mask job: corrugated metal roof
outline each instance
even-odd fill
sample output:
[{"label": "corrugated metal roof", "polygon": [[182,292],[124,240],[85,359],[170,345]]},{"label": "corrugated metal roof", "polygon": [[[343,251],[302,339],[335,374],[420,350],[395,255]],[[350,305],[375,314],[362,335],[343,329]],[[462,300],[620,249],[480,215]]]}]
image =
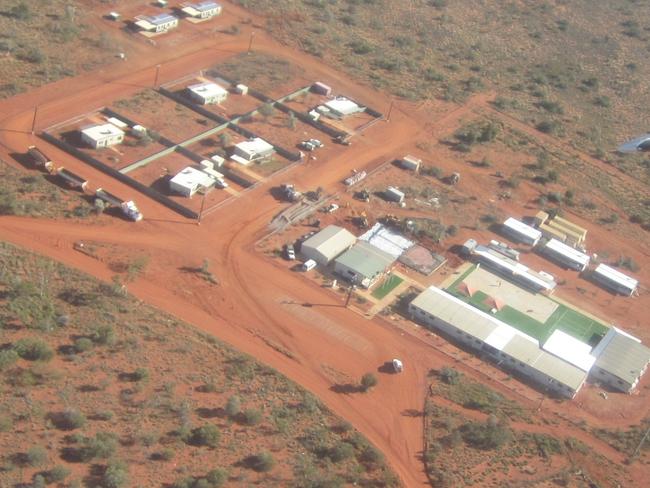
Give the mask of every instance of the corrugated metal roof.
[{"label": "corrugated metal roof", "polygon": [[330,260],[334,258],[340,253],[351,246],[356,242],[356,237],[347,230],[338,226],[330,225],[325,228],[313,236],[303,242],[301,248],[304,249],[306,248],[313,249],[326,256]]},{"label": "corrugated metal roof", "polygon": [[544,350],[562,359],[587,372],[591,369],[596,359],[591,353],[591,346],[558,329],[556,329],[547,340],[543,346]]},{"label": "corrugated metal roof", "polygon": [[569,246],[556,239],[551,239],[544,245],[544,250],[557,254],[565,258],[582,266],[588,265],[590,258],[588,255]]},{"label": "corrugated metal roof", "polygon": [[636,289],[638,285],[638,280],[628,276],[613,268],[605,264],[600,264],[594,271],[594,273],[632,290]]},{"label": "corrugated metal roof", "polygon": [[594,365],[630,384],[633,384],[650,361],[650,349],[639,342],[639,340],[613,327],[612,327],[593,352],[598,356]]},{"label": "corrugated metal roof", "polygon": [[394,256],[364,241],[359,241],[350,249],[336,259],[336,263],[342,264],[357,274],[366,278],[371,278],[385,271],[396,259]]},{"label": "corrugated metal roof", "polygon": [[510,217],[502,224],[506,228],[534,240],[538,240],[541,236],[541,232],[538,230],[514,218]]}]

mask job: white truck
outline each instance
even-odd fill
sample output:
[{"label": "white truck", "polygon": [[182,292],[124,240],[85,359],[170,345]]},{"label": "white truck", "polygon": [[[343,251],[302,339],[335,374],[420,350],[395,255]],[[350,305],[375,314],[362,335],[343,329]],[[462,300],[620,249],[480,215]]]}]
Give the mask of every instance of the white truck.
[{"label": "white truck", "polygon": [[126,201],[100,188],[95,191],[95,196],[110,205],[120,208],[121,212],[129,219],[135,222],[139,221],[143,219],[143,215],[133,201]]}]

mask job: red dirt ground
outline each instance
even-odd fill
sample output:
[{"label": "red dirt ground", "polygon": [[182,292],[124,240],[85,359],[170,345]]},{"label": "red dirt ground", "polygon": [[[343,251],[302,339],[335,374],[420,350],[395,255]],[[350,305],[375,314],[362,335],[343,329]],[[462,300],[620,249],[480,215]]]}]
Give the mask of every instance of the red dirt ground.
[{"label": "red dirt ground", "polygon": [[[499,379],[506,375],[447,345],[438,348],[439,339],[407,322],[370,321],[340,306],[340,301],[317,285],[279,268],[255,249],[254,243],[266,234],[266,226],[280,207],[267,190],[282,182],[277,176],[249,191],[197,226],[119,183],[46,144],[30,133],[34,104],[39,104],[38,127],[44,127],[87,110],[131,95],[153,83],[157,63],[161,82],[173,80],[247,49],[250,25],[243,25],[239,37],[214,33],[214,25],[183,26],[191,35],[172,34],[165,42],[175,41],[173,51],[151,47],[120,65],[43,87],[0,103],[2,157],[12,152],[24,152],[29,144],[37,144],[72,170],[85,170],[93,184],[136,199],[146,218],[138,225],[116,220],[102,226],[6,217],[1,219],[2,238],[71,265],[106,281],[114,273],[105,265],[72,249],[74,241],[89,240],[148,249],[150,261],[157,264],[128,287],[135,296],[215,335],[277,369],[316,394],[336,413],[349,421],[381,449],[406,486],[422,486],[428,484],[420,457],[423,447],[423,420],[407,413],[423,410],[429,370],[455,362],[447,351],[462,360],[454,366],[531,408],[536,408],[542,395],[522,384],[514,388]],[[389,123],[379,123],[354,140],[353,145],[325,162],[311,163],[312,172],[295,165],[283,179],[291,178],[299,188],[323,187],[326,192],[341,191],[340,180],[356,169],[378,164],[397,154],[410,152],[415,141],[437,139],[455,131],[460,118],[485,105],[490,95],[479,95],[460,108],[442,104],[420,110],[413,103],[397,102]],[[587,403],[593,402],[592,388],[586,388],[574,402],[543,402],[538,416],[560,422],[555,428],[540,427],[540,431],[579,438],[609,459],[622,463],[622,455],[564,419],[585,419],[590,425],[626,428],[649,414],[647,380],[637,396],[611,395],[609,402],[626,412],[626,418]],[[359,101],[374,104],[386,96],[354,83],[339,73],[302,54],[283,48],[258,30],[254,48],[284,57]],[[586,283],[590,298],[583,307],[621,321],[626,328],[646,339],[650,334],[642,328],[650,302],[647,294],[632,300],[612,296]],[[336,384],[355,380],[393,357],[401,357],[407,366],[402,376],[381,375],[379,385],[368,394],[341,394],[332,390]],[[625,241],[590,224],[578,221],[589,228],[591,245],[606,248],[617,246],[640,262],[648,263],[648,247]],[[209,259],[220,285],[207,296],[202,285],[178,272],[179,267],[199,265],[204,258]],[[642,465],[628,466],[629,486],[642,486],[647,473]],[[583,303],[583,296],[567,285],[558,294],[576,303]],[[480,193],[480,178],[462,181],[464,191]],[[501,203],[505,211],[520,213],[525,209],[508,201]],[[228,4],[227,8],[242,19],[253,16]],[[648,266],[639,275],[643,283],[650,282]],[[489,237],[487,231],[476,233],[480,238]],[[291,358],[277,349],[291,351]],[[531,256],[532,267],[539,267]]]}]

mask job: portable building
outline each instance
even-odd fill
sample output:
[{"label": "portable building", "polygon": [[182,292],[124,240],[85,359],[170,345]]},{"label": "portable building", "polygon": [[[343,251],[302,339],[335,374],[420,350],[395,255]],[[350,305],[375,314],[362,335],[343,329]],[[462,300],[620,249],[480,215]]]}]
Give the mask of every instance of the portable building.
[{"label": "portable building", "polygon": [[81,137],[83,142],[96,149],[110,146],[121,143],[124,139],[125,132],[110,123],[87,126],[81,130]]},{"label": "portable building", "polygon": [[249,90],[247,85],[241,84],[237,84],[235,87],[235,92],[238,94],[243,95],[247,95]]},{"label": "portable building", "polygon": [[650,349],[642,344],[640,340],[613,326],[594,349],[592,354],[597,358],[591,372],[592,378],[616,390],[629,393],[635,389],[646,370],[650,361]]},{"label": "portable building", "polygon": [[216,179],[204,172],[190,166],[185,168],[173,177],[169,182],[170,190],[186,197],[190,198],[198,191],[202,188],[207,189],[212,187],[216,184]]},{"label": "portable building", "polygon": [[582,272],[586,269],[590,261],[590,257],[586,254],[571,247],[555,239],[549,239],[541,248],[541,252],[558,263],[571,269]]},{"label": "portable building", "polygon": [[400,166],[405,169],[412,170],[418,172],[421,165],[422,160],[410,155],[408,155],[400,160]]},{"label": "portable building", "polygon": [[540,231],[522,222],[511,217],[506,220],[502,225],[502,233],[515,241],[534,246],[538,243],[542,235]]},{"label": "portable building", "polygon": [[631,296],[638,288],[638,280],[628,276],[613,268],[605,264],[599,264],[592,273],[591,276],[593,280],[614,292],[627,296]]},{"label": "portable building", "polygon": [[234,147],[234,153],[231,158],[235,161],[241,164],[247,165],[253,161],[270,157],[274,152],[274,147],[263,139],[257,137],[252,139],[238,143]]},{"label": "portable building", "polygon": [[366,109],[351,100],[344,97],[337,97],[337,98],[330,100],[323,105],[327,109],[322,111],[326,115],[338,118],[342,118],[357,113],[362,112]]},{"label": "portable building", "polygon": [[162,33],[177,27],[179,22],[178,18],[168,13],[163,13],[151,16],[144,15],[136,17],[135,25],[148,32]]},{"label": "portable building", "polygon": [[300,251],[306,258],[311,259],[322,265],[326,265],[355,244],[356,240],[355,236],[347,230],[337,226],[331,225],[326,227],[316,234],[304,241],[301,246]]},{"label": "portable building", "polygon": [[332,89],[331,87],[321,82],[316,82],[312,85],[311,90],[313,92],[322,95],[329,96],[331,95]]},{"label": "portable building", "polygon": [[205,82],[188,86],[187,89],[191,98],[201,104],[217,104],[223,102],[228,97],[228,91],[224,88],[213,82]]},{"label": "portable building", "polygon": [[346,280],[359,285],[365,288],[369,288],[382,277],[396,260],[394,256],[364,241],[359,241],[350,249],[334,260],[334,271]]},{"label": "portable building", "polygon": [[222,11],[222,6],[216,2],[208,0],[200,2],[189,2],[181,4],[181,11],[187,15],[194,18],[203,20],[208,19],[220,14]]},{"label": "portable building", "polygon": [[538,273],[530,269],[525,265],[507,257],[502,254],[483,245],[478,245],[473,249],[472,254],[477,261],[487,266],[511,281],[518,283],[536,292],[542,292],[551,293],[557,285],[552,276],[542,272]]},{"label": "portable building", "polygon": [[392,201],[399,203],[403,202],[405,196],[404,192],[403,192],[398,189],[394,187],[389,187],[384,191],[384,195],[387,200]]},{"label": "portable building", "polygon": [[551,334],[542,347],[546,351],[562,359],[584,371],[589,372],[597,358],[592,353],[592,347],[588,344],[581,341],[558,328]]}]

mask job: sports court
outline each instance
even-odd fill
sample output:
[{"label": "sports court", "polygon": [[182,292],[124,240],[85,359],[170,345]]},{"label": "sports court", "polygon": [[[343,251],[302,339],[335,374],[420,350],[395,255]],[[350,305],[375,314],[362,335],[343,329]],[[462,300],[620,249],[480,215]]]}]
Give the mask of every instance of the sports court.
[{"label": "sports court", "polygon": [[473,266],[461,275],[447,290],[457,297],[481,310],[490,313],[500,320],[537,339],[540,343],[544,343],[555,330],[559,329],[584,342],[594,346],[609,329],[602,323],[575,310],[562,303],[540,294],[534,294],[482,268]]}]

